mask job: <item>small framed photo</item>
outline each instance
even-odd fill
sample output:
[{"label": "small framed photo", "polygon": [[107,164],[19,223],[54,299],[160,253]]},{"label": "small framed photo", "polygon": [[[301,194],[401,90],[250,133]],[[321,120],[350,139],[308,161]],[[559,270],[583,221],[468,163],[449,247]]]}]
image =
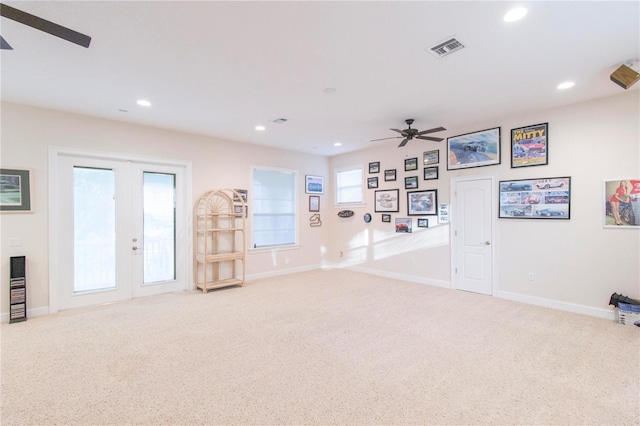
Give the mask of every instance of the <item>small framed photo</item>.
[{"label": "small framed photo", "polygon": [[452,170],[485,166],[501,164],[500,138],[501,132],[500,126],[495,128],[469,133],[453,137],[447,138],[447,170]]},{"label": "small framed photo", "polygon": [[399,189],[392,189],[390,190],[375,190],[375,212],[399,212]]},{"label": "small framed photo", "polygon": [[318,176],[306,175],[305,178],[305,192],[309,194],[324,194],[324,179],[322,176]]},{"label": "small framed photo", "polygon": [[512,129],[511,132],[511,168],[525,167],[529,166],[548,165],[548,123],[543,123],[534,125]]},{"label": "small framed photo", "polygon": [[430,167],[425,167],[424,170],[424,174],[423,179],[425,180],[429,180],[438,179],[438,166],[432,166]]},{"label": "small framed photo", "polygon": [[319,212],[320,210],[320,196],[310,195],[309,198],[309,211],[312,212]]},{"label": "small framed photo", "polygon": [[412,231],[412,219],[410,218],[396,218],[395,221],[395,232],[398,233],[411,233]]},{"label": "small framed photo", "polygon": [[378,177],[369,177],[371,178],[367,178],[367,185],[368,189],[371,189],[378,188]]},{"label": "small framed photo", "polygon": [[439,162],[439,150],[434,150],[432,151],[428,151],[423,153],[423,165],[425,166],[433,164],[438,164]]},{"label": "small framed photo", "polygon": [[408,215],[437,215],[437,190],[424,190],[420,191],[407,192]]},{"label": "small framed photo", "polygon": [[396,169],[390,169],[384,171],[384,180],[387,181],[396,181]]},{"label": "small framed photo", "polygon": [[382,222],[389,223],[391,222],[391,215],[389,214],[382,214]]},{"label": "small framed photo", "polygon": [[417,226],[421,228],[428,228],[429,226],[428,219],[426,218],[418,218],[417,221]]},{"label": "small framed photo", "polygon": [[372,162],[370,163],[369,164],[369,172],[370,174],[379,173],[380,171],[380,162]]},{"label": "small framed photo", "polygon": [[247,190],[241,189],[234,189],[234,191],[238,194],[234,194],[234,196],[233,200],[236,201],[240,201],[241,198],[245,204],[246,202],[247,204],[248,197],[247,199],[248,192]]},{"label": "small framed photo", "polygon": [[[243,206],[241,205],[234,205],[234,213],[239,216],[242,216],[243,210]],[[245,218],[248,217],[248,206],[244,206],[244,210]]]},{"label": "small framed photo", "polygon": [[410,177],[406,177],[405,180],[405,189],[417,189],[418,187],[418,178],[417,176],[414,176]]},{"label": "small framed photo", "polygon": [[13,211],[18,212],[31,212],[30,193],[30,174],[29,170],[4,169],[0,169],[0,211],[5,212]]},{"label": "small framed photo", "polygon": [[417,162],[417,157],[415,158],[405,159],[404,162],[404,167],[405,171],[411,171],[416,170],[418,169]]}]

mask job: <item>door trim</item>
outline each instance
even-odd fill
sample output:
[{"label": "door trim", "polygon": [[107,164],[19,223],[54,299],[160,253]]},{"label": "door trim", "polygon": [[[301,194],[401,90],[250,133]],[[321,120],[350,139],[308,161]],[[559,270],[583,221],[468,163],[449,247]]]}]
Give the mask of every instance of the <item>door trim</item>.
[{"label": "door trim", "polygon": [[498,216],[496,193],[496,179],[494,175],[473,175],[467,176],[452,177],[450,180],[450,198],[451,202],[450,209],[450,223],[451,221],[450,232],[451,250],[450,254],[451,262],[451,289],[458,289],[456,269],[457,265],[457,240],[454,234],[456,217],[455,216],[457,200],[455,195],[457,190],[458,183],[463,182],[479,180],[490,180],[491,188],[491,198],[490,202],[491,208],[491,270],[492,284],[491,295],[495,298],[498,292],[497,257],[497,214]]},{"label": "door trim", "polygon": [[60,283],[57,282],[62,254],[56,248],[56,244],[61,238],[59,227],[53,226],[58,222],[59,208],[58,199],[55,195],[58,187],[58,158],[65,155],[110,160],[131,161],[152,164],[184,167],[185,173],[184,189],[185,193],[186,228],[184,246],[187,258],[186,275],[186,290],[193,290],[193,271],[190,260],[193,256],[193,246],[190,237],[193,231],[192,207],[193,203],[192,174],[192,161],[152,157],[145,157],[111,152],[88,150],[62,146],[50,145],[48,151],[48,217],[49,287],[49,314],[59,312],[59,291]]}]

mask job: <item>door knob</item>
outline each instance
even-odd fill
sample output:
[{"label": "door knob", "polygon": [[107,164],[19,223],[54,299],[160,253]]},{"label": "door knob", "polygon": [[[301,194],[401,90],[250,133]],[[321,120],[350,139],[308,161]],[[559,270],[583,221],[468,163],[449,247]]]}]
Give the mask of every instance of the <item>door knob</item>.
[{"label": "door knob", "polygon": [[488,246],[491,244],[490,241],[486,241],[484,244]]},{"label": "door knob", "polygon": [[134,246],[133,245],[132,250],[134,250],[134,251],[138,249],[138,247]]}]

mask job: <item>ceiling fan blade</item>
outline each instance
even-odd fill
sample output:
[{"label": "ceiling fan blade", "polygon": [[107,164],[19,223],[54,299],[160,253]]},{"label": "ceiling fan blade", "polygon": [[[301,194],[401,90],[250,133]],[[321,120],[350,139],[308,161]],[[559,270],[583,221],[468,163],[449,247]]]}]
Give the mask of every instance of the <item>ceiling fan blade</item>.
[{"label": "ceiling fan blade", "polygon": [[380,141],[384,140],[395,139],[401,138],[404,136],[399,136],[397,137],[392,137],[379,139],[371,140],[371,142],[376,141]]},{"label": "ceiling fan blade", "polygon": [[6,41],[1,35],[0,38],[0,49],[7,50],[13,50],[13,49]]},{"label": "ceiling fan blade", "polygon": [[403,135],[404,136],[406,136],[406,132],[404,130],[394,129],[389,129],[391,130],[399,133]]},{"label": "ceiling fan blade", "polygon": [[438,138],[426,136],[417,136],[414,138],[425,140],[440,142],[444,139],[442,138]]},{"label": "ceiling fan blade", "polygon": [[47,33],[84,47],[88,48],[91,41],[91,37],[54,23],[22,11],[2,3],[0,6],[0,15],[7,18]]},{"label": "ceiling fan blade", "polygon": [[430,133],[442,131],[446,130],[446,129],[442,127],[437,127],[439,128],[435,128],[418,132],[416,135],[422,135]]},{"label": "ceiling fan blade", "polygon": [[406,145],[408,143],[409,139],[410,138],[405,138],[398,146],[398,147],[402,147]]}]

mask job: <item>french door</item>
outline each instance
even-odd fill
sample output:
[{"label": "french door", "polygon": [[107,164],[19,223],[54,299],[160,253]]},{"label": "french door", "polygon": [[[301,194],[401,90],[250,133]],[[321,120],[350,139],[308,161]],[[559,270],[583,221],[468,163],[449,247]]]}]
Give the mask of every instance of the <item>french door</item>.
[{"label": "french door", "polygon": [[186,197],[187,174],[185,165],[74,154],[56,153],[55,158],[55,182],[52,189],[53,203],[51,214],[53,225],[51,251],[53,295],[57,293],[57,303],[53,303],[53,310],[108,303],[138,297],[188,289],[188,256],[190,237]]}]

